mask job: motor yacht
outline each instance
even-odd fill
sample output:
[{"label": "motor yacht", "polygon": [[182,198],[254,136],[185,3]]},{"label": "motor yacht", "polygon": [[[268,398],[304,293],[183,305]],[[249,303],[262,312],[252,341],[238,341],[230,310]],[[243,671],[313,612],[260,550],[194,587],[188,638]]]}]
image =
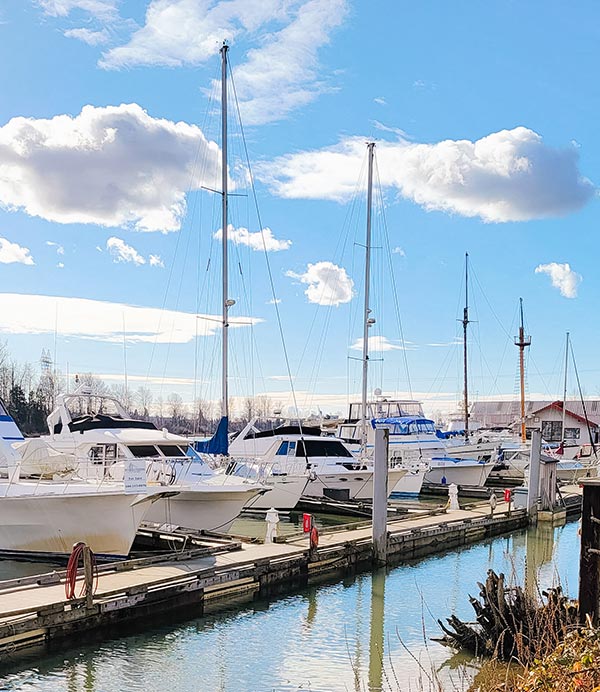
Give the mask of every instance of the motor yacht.
[{"label": "motor yacht", "polygon": [[172,493],[153,503],[144,517],[145,521],[194,529],[226,532],[245,505],[269,489],[265,485],[250,479],[217,474],[191,447],[187,438],[169,433],[167,429],[159,430],[152,422],[133,419],[128,415],[119,401],[113,397],[93,395],[83,386],[74,393],[59,396],[55,410],[47,417],[50,435],[40,438],[54,452],[71,454],[77,461],[78,473],[88,479],[122,481],[127,462],[137,459],[145,462],[150,484],[167,484]]},{"label": "motor yacht", "polygon": [[[320,428],[293,424],[262,431],[255,427],[255,421],[251,421],[244,429],[230,444],[229,452],[234,461],[252,457],[257,465],[264,464],[279,473],[290,473],[294,475],[306,474],[310,475],[310,481],[306,487],[305,494],[311,497],[333,497],[354,500],[368,500],[373,498],[373,462],[369,459],[361,459],[354,455],[344,441],[338,438],[322,436]],[[389,469],[388,486],[390,492],[401,478],[407,474],[406,469]]]}]

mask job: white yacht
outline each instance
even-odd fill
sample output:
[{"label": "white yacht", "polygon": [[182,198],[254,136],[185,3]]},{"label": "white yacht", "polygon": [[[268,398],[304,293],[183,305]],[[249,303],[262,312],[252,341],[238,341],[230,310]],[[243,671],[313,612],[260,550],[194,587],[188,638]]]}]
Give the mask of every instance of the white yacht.
[{"label": "white yacht", "polygon": [[[388,456],[390,467],[404,469],[406,472],[395,485],[392,489],[392,495],[409,496],[417,496],[421,491],[425,476],[429,468],[428,461],[428,455],[416,454],[398,454],[392,445],[391,435]],[[366,414],[369,421],[374,419],[381,418],[391,418],[401,416],[412,416],[420,418],[424,418],[422,406],[420,402],[412,400],[388,399],[380,396],[380,390],[375,390],[376,399],[366,402]],[[356,455],[361,453],[360,437],[361,435],[362,403],[350,403],[348,418],[342,421],[336,422],[338,435],[349,443],[352,452]],[[363,453],[368,457],[373,453],[374,436],[372,424],[369,422],[367,433],[367,444]]]},{"label": "white yacht", "polygon": [[[373,418],[369,430],[367,449],[372,449],[375,428],[387,428],[389,432],[389,458],[391,468],[398,467],[406,469],[414,468],[418,465],[428,465],[423,477],[425,484],[449,484],[454,483],[460,486],[483,486],[494,465],[493,461],[455,457],[450,455],[443,439],[439,437],[433,421],[424,417],[412,415]],[[344,423],[339,430],[345,439],[347,433],[355,434],[356,423],[352,424]],[[356,453],[361,446],[356,441],[351,448]],[[404,492],[397,485],[393,492]]]},{"label": "white yacht", "polygon": [[[69,555],[75,542],[84,541],[99,556],[124,557],[128,555],[141,522],[155,500],[161,496],[165,489],[159,485],[147,489],[144,478],[134,486],[105,479],[62,478],[21,477],[22,459],[14,444],[22,444],[23,438],[14,421],[0,400],[0,553],[32,555]],[[61,466],[73,470],[76,464],[69,455],[54,453],[52,457],[52,474]],[[38,462],[48,469],[41,447],[37,447]]]},{"label": "white yacht", "polygon": [[[264,431],[257,430],[253,421],[229,444],[229,454],[236,461],[254,457],[257,465],[264,464],[281,473],[289,473],[293,475],[308,474],[311,480],[306,487],[305,494],[311,497],[340,497],[340,493],[346,495],[345,499],[368,500],[373,498],[373,462],[366,459],[362,460],[354,456],[344,441],[338,438],[322,436],[320,428],[309,428],[297,425],[287,425]],[[388,487],[391,491],[400,479],[408,472],[404,469],[389,469]]]},{"label": "white yacht", "polygon": [[151,484],[168,483],[173,495],[154,502],[144,517],[145,521],[203,530],[226,532],[245,505],[269,489],[265,486],[252,480],[216,474],[200,456],[192,451],[186,438],[169,433],[166,429],[158,430],[152,422],[131,419],[118,401],[114,397],[93,395],[83,387],[74,393],[58,396],[56,409],[47,417],[50,436],[40,438],[52,451],[74,455],[78,464],[78,473],[89,479],[122,481],[125,465],[130,460],[144,460]]}]

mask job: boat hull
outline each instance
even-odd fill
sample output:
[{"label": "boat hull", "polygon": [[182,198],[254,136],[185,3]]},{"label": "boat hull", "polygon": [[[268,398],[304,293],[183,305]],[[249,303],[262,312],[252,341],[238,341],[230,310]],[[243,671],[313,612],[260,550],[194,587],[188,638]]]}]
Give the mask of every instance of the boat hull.
[{"label": "boat hull", "polygon": [[264,490],[261,486],[249,485],[245,488],[223,486],[215,486],[210,489],[191,489],[178,491],[171,497],[167,497],[154,502],[144,517],[145,521],[161,524],[166,524],[196,530],[205,530],[226,533],[229,529],[246,504],[250,502],[260,493]]},{"label": "boat hull", "polygon": [[392,495],[417,496],[420,494],[427,469],[423,468],[424,469],[408,470],[405,476],[400,479],[395,485],[392,490]]},{"label": "boat hull", "polygon": [[448,461],[434,461],[431,462],[431,466],[424,479],[424,484],[439,484],[446,485],[455,484],[461,486],[483,487],[493,467],[493,463],[474,462],[470,464]]},{"label": "boat hull", "polygon": [[[349,500],[373,500],[373,471],[349,471],[345,473],[318,473],[314,480],[310,481],[304,494],[310,497],[324,497],[325,489],[349,491]],[[408,472],[404,469],[389,469],[388,474],[388,496],[392,492],[394,487]]]},{"label": "boat hull", "polygon": [[57,555],[69,555],[75,543],[83,541],[99,556],[124,557],[128,555],[140,524],[150,505],[150,501],[139,502],[140,496],[117,493],[100,493],[77,496],[67,494],[0,497],[0,551],[14,553]]},{"label": "boat hull", "polygon": [[305,493],[309,480],[308,475],[302,476],[286,476],[282,475],[274,477],[272,476],[264,478],[260,481],[267,487],[270,488],[269,492],[258,496],[245,505],[244,509],[266,510],[273,508],[280,510],[293,510],[298,503],[301,497]]}]

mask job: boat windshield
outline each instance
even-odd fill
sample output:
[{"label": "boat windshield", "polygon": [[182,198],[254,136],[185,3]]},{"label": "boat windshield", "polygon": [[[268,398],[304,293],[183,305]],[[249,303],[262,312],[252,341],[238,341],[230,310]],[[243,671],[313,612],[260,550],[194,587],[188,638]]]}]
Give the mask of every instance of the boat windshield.
[{"label": "boat windshield", "polygon": [[328,440],[304,440],[298,441],[296,448],[296,457],[352,457],[351,453],[339,440]]},{"label": "boat windshield", "polygon": [[376,427],[387,427],[393,435],[435,434],[435,425],[433,421],[426,419],[399,419],[397,420],[392,419],[388,420],[377,421]]},{"label": "boat windshield", "polygon": [[164,456],[169,457],[182,457],[186,456],[186,452],[179,446],[174,444],[164,445],[159,444],[158,448]]},{"label": "boat windshield", "polygon": [[159,457],[160,454],[154,445],[128,445],[128,449],[130,450],[134,457],[140,458],[151,457]]}]

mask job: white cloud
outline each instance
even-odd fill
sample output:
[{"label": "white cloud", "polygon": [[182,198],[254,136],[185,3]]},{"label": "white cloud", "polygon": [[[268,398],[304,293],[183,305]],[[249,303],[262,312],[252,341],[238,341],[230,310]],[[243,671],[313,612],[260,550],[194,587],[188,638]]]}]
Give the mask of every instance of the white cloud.
[{"label": "white cloud", "polygon": [[576,298],[578,286],[582,280],[581,275],[573,271],[568,263],[559,263],[553,262],[551,263],[538,265],[535,269],[535,273],[544,273],[551,277],[552,286],[559,289],[561,295],[567,298]]},{"label": "white cloud", "polygon": [[[556,149],[545,144],[540,135],[524,127],[494,133],[474,142],[467,140],[448,140],[433,144],[416,144],[405,141],[379,143],[377,147],[378,167],[382,186],[393,189],[427,209],[453,212],[469,217],[479,216],[486,222],[520,221],[565,215],[582,207],[594,195],[594,185],[578,173],[578,151],[574,148]],[[335,146],[283,156],[258,167],[259,175],[277,195],[288,198],[327,199],[345,201],[352,197],[365,155],[365,137],[347,137]]]},{"label": "white cloud", "polygon": [[321,261],[314,264],[308,263],[306,273],[298,274],[292,271],[286,272],[286,276],[297,279],[309,287],[304,292],[310,303],[327,306],[337,306],[351,301],[354,295],[353,282],[344,269],[328,261]]},{"label": "white cloud", "polygon": [[[290,249],[292,241],[288,240],[280,240],[275,238],[271,229],[267,227],[258,232],[251,232],[246,228],[242,227],[235,229],[232,225],[228,225],[228,239],[232,242],[238,245],[245,245],[256,251],[261,251],[265,248],[267,252],[273,252]],[[222,236],[222,229],[218,229],[214,234],[215,239],[221,240]]]},{"label": "white cloud", "polygon": [[64,255],[64,247],[58,243],[57,243],[53,241],[46,241],[46,243],[45,243],[47,246],[56,248],[56,251],[57,255]]},{"label": "white cloud", "polygon": [[437,342],[424,344],[428,347],[438,347],[442,348],[445,347],[449,347],[461,344],[463,344],[463,340],[458,338],[456,338],[452,341],[448,342]]},{"label": "white cloud", "polygon": [[103,252],[103,248],[98,245],[95,248],[97,251],[102,253]]},{"label": "white cloud", "polygon": [[111,237],[107,240],[106,247],[113,258],[114,262],[132,263],[136,265],[142,265],[146,263],[145,258],[141,255],[131,246],[125,243],[122,239],[115,237]]},{"label": "white cloud", "polygon": [[149,257],[149,262],[150,266],[154,266],[164,268],[164,263],[160,256],[151,254]]},{"label": "white cloud", "polygon": [[186,208],[185,191],[204,187],[219,188],[220,170],[220,147],[206,139],[198,127],[184,123],[152,118],[137,104],[102,107],[85,106],[78,116],[59,115],[51,119],[14,118],[0,129],[0,205],[10,210],[23,209],[30,215],[61,223],[92,223],[108,227],[129,226],[146,231],[167,231],[178,230]]},{"label": "white cloud", "polygon": [[56,266],[60,269],[64,268],[64,266],[65,266],[63,262],[58,262]]},{"label": "white cloud", "polygon": [[[415,346],[411,342],[407,342],[403,345],[399,343],[390,342],[385,336],[368,336],[368,346],[369,352],[384,352],[394,350],[414,350]],[[362,337],[356,340],[349,348],[352,350],[362,351],[364,340]]]},{"label": "white cloud", "polygon": [[267,301],[267,304],[273,305],[277,304],[281,304],[282,300],[280,299],[269,299],[271,300]]},{"label": "white cloud", "polygon": [[377,104],[382,105],[387,105],[387,102],[385,98],[383,97],[376,97],[372,100]]},{"label": "white cloud", "polygon": [[399,246],[397,246],[392,249],[392,254],[397,254],[401,256],[402,257],[406,257],[406,254],[403,248]]},{"label": "white cloud", "polygon": [[82,41],[91,46],[106,44],[110,41],[110,33],[105,29],[96,31],[85,28],[77,28],[64,31],[64,35],[69,38],[74,38]]},{"label": "white cloud", "polygon": [[38,0],[38,4],[46,14],[56,17],[66,17],[74,10],[79,10],[87,12],[94,17],[107,20],[115,17],[117,13],[117,0]]},{"label": "white cloud", "polygon": [[235,81],[244,123],[261,124],[279,120],[295,109],[313,101],[318,95],[328,89],[319,71],[318,50],[329,43],[331,32],[344,21],[347,10],[346,0],[310,0],[301,4],[293,20],[280,31],[264,37],[259,47],[249,51],[246,61],[235,70]]},{"label": "white cloud", "polygon": [[[197,332],[200,336],[212,336],[220,331],[220,317],[215,315],[198,315],[191,313],[80,298],[0,293],[0,332],[11,334],[53,334],[56,329],[62,336],[122,343],[124,329],[127,340],[131,342],[184,343],[192,342]],[[240,327],[260,323],[260,319],[248,317],[230,317],[230,327]]]},{"label": "white cloud", "polygon": [[4,238],[0,237],[0,263],[4,264],[17,263],[28,265],[33,265],[35,264],[28,248],[23,247]]},{"label": "white cloud", "polygon": [[217,54],[224,40],[240,44],[245,41],[255,46],[248,51],[243,62],[239,57],[235,73],[236,88],[245,124],[255,124],[275,121],[285,116],[292,110],[313,100],[327,88],[318,61],[318,51],[329,42],[330,33],[343,22],[347,12],[347,0],[152,0],[147,7],[144,25],[133,32],[126,44],[107,49],[99,62],[100,66],[111,69],[143,65],[160,65],[172,67],[201,64]]}]

